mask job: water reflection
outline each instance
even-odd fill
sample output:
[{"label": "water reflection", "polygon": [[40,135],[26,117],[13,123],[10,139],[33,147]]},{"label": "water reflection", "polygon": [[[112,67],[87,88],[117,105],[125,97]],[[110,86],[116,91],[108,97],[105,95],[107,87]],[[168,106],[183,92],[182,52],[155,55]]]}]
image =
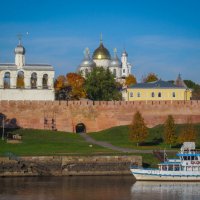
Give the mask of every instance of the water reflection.
[{"label": "water reflection", "polygon": [[83,176],[79,177],[35,177],[30,178],[26,177],[16,178],[0,178],[0,200],[69,200],[144,200],[177,200],[181,199],[186,200],[193,200],[200,199],[200,183],[183,183],[179,182],[175,183],[165,182],[135,182],[134,177],[132,176]]},{"label": "water reflection", "polygon": [[132,190],[132,199],[145,199],[158,200],[156,199],[163,200],[179,200],[177,199],[186,200],[191,199],[195,200],[200,199],[200,183],[198,182],[153,182],[147,181],[149,182],[141,181],[137,181],[132,187],[131,192]]},{"label": "water reflection", "polygon": [[70,200],[86,200],[108,200],[112,199],[119,200],[127,200],[131,199],[131,187],[134,182],[133,176],[110,176],[106,177],[102,176],[98,176],[88,177],[83,176],[81,177],[56,177],[24,178],[0,178],[0,199],[11,200],[28,200],[47,200],[63,200],[61,199]]}]

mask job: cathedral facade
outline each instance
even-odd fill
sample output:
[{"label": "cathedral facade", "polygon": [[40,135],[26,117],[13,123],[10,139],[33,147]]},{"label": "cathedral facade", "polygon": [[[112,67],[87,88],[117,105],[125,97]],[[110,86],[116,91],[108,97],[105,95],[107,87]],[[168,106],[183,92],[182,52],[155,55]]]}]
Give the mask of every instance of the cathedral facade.
[{"label": "cathedral facade", "polygon": [[55,73],[54,69],[51,65],[43,64],[27,64],[25,61],[25,49],[22,45],[19,39],[19,43],[15,49],[15,63],[0,63],[0,100],[54,100],[55,97],[54,92],[54,77]]},{"label": "cathedral facade", "polygon": [[120,81],[124,79],[131,74],[131,65],[128,61],[128,55],[126,51],[124,50],[121,56],[121,59],[119,59],[117,54],[117,50],[115,47],[114,52],[112,57],[110,54],[110,53],[106,47],[104,47],[102,39],[101,38],[99,47],[93,52],[92,58],[90,57],[90,53],[88,48],[85,49],[84,54],[84,58],[78,68],[78,72],[82,72],[80,73],[85,77],[90,72],[91,72],[94,67],[102,67],[106,69],[109,69],[113,74],[115,78],[115,79]]}]

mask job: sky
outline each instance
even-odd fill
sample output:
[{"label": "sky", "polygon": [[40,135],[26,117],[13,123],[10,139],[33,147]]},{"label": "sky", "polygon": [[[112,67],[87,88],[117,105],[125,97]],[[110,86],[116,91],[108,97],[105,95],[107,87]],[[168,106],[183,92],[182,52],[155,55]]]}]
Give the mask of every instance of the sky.
[{"label": "sky", "polygon": [[65,74],[71,72],[75,72],[83,57],[83,51],[87,46],[90,50],[91,55],[99,45],[100,34],[102,33],[104,46],[113,54],[113,49],[117,47],[118,53],[118,57],[120,57],[124,47],[129,55],[128,60],[133,65],[132,72],[137,78],[138,82],[146,75],[151,72],[157,74],[160,79],[167,80],[174,80],[180,72],[183,79],[190,79],[200,84],[200,14],[199,10],[200,4],[200,0],[112,0],[102,0],[98,1],[92,0],[56,0],[7,0],[1,2],[0,8],[0,63],[14,63],[14,49],[18,43],[17,35],[22,33],[22,41],[23,45],[26,49],[26,63],[45,63],[53,65],[56,72],[56,76]]}]

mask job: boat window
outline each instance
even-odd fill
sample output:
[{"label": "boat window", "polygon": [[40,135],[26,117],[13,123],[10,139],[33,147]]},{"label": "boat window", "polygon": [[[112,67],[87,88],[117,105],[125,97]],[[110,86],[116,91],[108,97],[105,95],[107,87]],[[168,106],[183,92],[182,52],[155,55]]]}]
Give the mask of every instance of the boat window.
[{"label": "boat window", "polygon": [[173,171],[173,166],[171,164],[168,168],[168,171]]},{"label": "boat window", "polygon": [[191,155],[191,160],[195,160],[193,155],[192,157]]},{"label": "boat window", "polygon": [[179,166],[175,166],[175,171],[179,171],[179,169],[180,171]]},{"label": "boat window", "polygon": [[183,156],[184,161],[185,160],[189,160],[187,158],[187,156]]}]

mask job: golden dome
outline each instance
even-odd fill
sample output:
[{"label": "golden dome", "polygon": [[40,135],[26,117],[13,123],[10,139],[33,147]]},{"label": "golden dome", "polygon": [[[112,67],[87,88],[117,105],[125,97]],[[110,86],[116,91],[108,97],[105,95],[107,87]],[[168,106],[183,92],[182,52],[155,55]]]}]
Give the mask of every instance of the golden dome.
[{"label": "golden dome", "polygon": [[99,60],[106,59],[110,60],[111,58],[109,51],[105,48],[102,42],[101,42],[99,47],[94,51],[92,58],[95,59]]}]

